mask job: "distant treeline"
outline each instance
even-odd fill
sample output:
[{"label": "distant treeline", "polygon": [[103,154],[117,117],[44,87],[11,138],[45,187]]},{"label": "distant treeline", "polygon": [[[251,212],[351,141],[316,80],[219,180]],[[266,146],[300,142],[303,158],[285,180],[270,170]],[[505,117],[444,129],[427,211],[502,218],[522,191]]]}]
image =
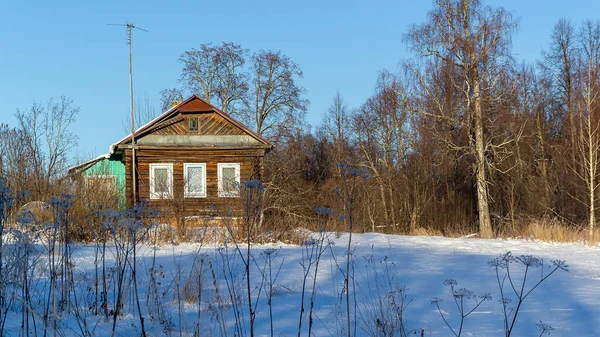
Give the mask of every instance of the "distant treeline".
[{"label": "distant treeline", "polygon": [[[361,171],[361,177],[356,189],[356,230],[415,233],[420,229],[436,230],[445,234],[478,232],[484,237],[509,233],[517,234],[523,226],[533,221],[549,221],[593,232],[597,207],[600,155],[600,21],[588,21],[575,24],[562,18],[549,33],[549,43],[536,62],[523,63],[511,52],[511,38],[517,28],[517,22],[504,8],[492,8],[474,0],[438,0],[422,24],[411,27],[403,38],[413,57],[402,62],[397,72],[382,71],[377,78],[374,93],[359,107],[347,107],[341,93],[336,94],[320,125],[311,131],[303,119],[308,108],[304,90],[296,81],[302,74],[300,67],[281,52],[261,51],[253,53],[233,43],[205,44],[181,54],[181,87],[162,91],[163,110],[186,93],[195,93],[215,104],[272,141],[276,146],[266,159],[262,181],[265,186],[264,210],[268,224],[278,229],[309,225],[316,217],[315,207],[328,207],[342,212],[343,205],[335,190],[344,183],[346,165]],[[31,118],[56,111],[67,117],[71,115],[70,101],[64,100],[58,104],[50,102],[45,110],[38,105],[18,113],[20,125],[16,128],[0,127],[0,170],[15,191],[22,187],[35,191],[32,195],[48,196],[46,185],[57,179],[57,168],[65,163],[64,153],[75,143],[73,136],[62,146],[41,146],[56,140],[43,138],[66,128],[37,135],[30,126],[44,124]]]}]

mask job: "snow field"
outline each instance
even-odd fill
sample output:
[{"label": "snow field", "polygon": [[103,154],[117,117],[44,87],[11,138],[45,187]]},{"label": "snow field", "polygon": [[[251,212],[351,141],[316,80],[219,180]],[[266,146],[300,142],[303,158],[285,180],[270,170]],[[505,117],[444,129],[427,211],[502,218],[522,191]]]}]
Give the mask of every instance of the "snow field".
[{"label": "snow field", "polygon": [[[600,248],[574,244],[556,244],[515,240],[454,239],[435,237],[414,237],[377,234],[353,234],[351,293],[351,316],[358,336],[384,335],[382,326],[388,323],[387,335],[400,336],[398,310],[403,294],[406,306],[401,315],[408,333],[417,331],[424,336],[453,336],[431,300],[435,297],[442,299],[439,306],[453,329],[458,329],[459,315],[449,288],[443,284],[446,279],[457,280],[456,289],[466,288],[477,295],[490,293],[492,300],[486,301],[465,320],[462,336],[503,336],[503,316],[495,271],[487,262],[510,250],[513,255],[531,255],[543,259],[543,265],[530,271],[527,285],[532,284],[552,269],[551,260],[566,260],[570,271],[559,270],[532,292],[520,309],[513,336],[539,336],[541,332],[536,324],[542,321],[553,326],[552,336],[600,336]],[[244,264],[238,251],[231,244],[227,248],[192,244],[183,244],[176,246],[139,246],[138,251],[138,285],[147,334],[151,336],[180,336],[193,336],[196,330],[200,336],[250,335]],[[269,306],[267,297],[268,285],[263,280],[261,270],[265,271],[265,251],[271,249],[272,259],[273,293],[272,300],[274,336],[297,336],[299,327],[303,277],[308,265],[307,255],[317,246],[257,245],[251,247],[251,290],[256,311],[255,328],[256,336],[270,336]],[[332,233],[313,233],[314,239],[325,234],[332,244],[324,247],[317,274],[312,330],[312,336],[341,336],[345,333],[346,313],[344,286],[347,234],[337,237]],[[78,336],[83,334],[80,326],[85,320],[86,329],[92,336],[111,336],[112,318],[107,321],[89,309],[95,301],[93,290],[95,245],[77,245],[73,254],[75,289],[81,310],[77,313],[63,313],[58,321],[59,335]],[[116,336],[139,336],[141,331],[131,286],[126,286],[123,313],[117,322]],[[309,310],[314,268],[306,276],[301,336],[307,336],[309,324]],[[42,252],[32,285],[33,297],[42,300],[46,287]],[[19,336],[21,329],[21,310],[16,306],[9,313],[5,330],[6,336]],[[510,268],[515,283],[521,284],[523,266],[516,264]],[[154,260],[157,297],[152,298],[150,269]],[[114,247],[110,248],[106,262],[107,267],[114,265]],[[197,281],[203,288],[198,319]],[[115,285],[109,282],[109,306],[113,303]],[[37,319],[37,335],[41,335],[44,328]],[[41,303],[31,305],[34,311],[41,312]],[[190,294],[194,295],[188,304],[181,299]],[[241,254],[246,254],[245,246],[240,246]],[[465,299],[465,303],[472,303],[474,299]]]}]

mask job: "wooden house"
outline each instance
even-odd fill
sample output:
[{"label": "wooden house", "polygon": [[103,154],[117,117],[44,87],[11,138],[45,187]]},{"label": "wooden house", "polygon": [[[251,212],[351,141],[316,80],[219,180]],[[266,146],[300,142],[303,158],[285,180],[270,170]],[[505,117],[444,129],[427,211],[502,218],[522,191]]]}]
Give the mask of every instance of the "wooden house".
[{"label": "wooden house", "polygon": [[136,201],[148,200],[151,207],[176,212],[178,216],[189,218],[213,216],[229,212],[234,215],[241,211],[240,192],[240,184],[255,177],[260,177],[264,155],[273,147],[268,141],[224,112],[195,95],[178,104],[134,132],[136,164],[132,165],[132,153],[131,134],[112,145],[108,154],[69,169],[70,175],[83,177],[85,182],[94,181],[109,185],[127,206],[133,204],[134,189],[132,169],[135,169],[135,191]]}]

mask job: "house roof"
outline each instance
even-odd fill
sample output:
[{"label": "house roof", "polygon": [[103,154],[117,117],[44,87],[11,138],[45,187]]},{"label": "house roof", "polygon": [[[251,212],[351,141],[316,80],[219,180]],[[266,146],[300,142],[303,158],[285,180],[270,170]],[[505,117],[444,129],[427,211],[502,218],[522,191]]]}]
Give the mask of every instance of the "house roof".
[{"label": "house roof", "polygon": [[[273,146],[270,142],[238,121],[233,118],[228,114],[194,94],[188,98],[139,128],[135,131],[134,136],[137,138],[145,134],[155,125],[181,112],[212,111],[214,112],[246,133],[250,136],[258,141],[268,148],[272,148]],[[113,153],[121,145],[123,145],[131,141],[131,135],[128,135],[111,146],[110,153]]]},{"label": "house roof", "polygon": [[104,154],[80,164],[69,168],[68,170],[68,174],[70,175],[80,171],[84,171],[86,170],[97,162],[106,159],[110,158],[110,153],[106,153],[108,154]]},{"label": "house roof", "polygon": [[[134,134],[136,139],[140,136],[145,134],[151,130],[153,126],[181,112],[212,111],[234,125],[259,142],[263,144],[265,148],[272,148],[273,146],[270,142],[235,119],[225,112],[217,108],[195,94],[171,108],[149,122],[137,129]],[[130,134],[109,147],[109,152],[88,161],[72,167],[68,169],[69,175],[79,171],[83,171],[87,169],[97,162],[111,157],[120,145],[124,145],[132,139]]]}]

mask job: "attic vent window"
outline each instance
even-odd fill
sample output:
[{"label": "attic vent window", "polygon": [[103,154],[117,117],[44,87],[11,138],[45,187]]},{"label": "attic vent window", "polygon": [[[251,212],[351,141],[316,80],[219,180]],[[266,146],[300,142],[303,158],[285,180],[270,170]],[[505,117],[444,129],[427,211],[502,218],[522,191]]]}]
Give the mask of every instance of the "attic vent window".
[{"label": "attic vent window", "polygon": [[189,120],[189,131],[198,131],[198,117],[191,117]]}]

